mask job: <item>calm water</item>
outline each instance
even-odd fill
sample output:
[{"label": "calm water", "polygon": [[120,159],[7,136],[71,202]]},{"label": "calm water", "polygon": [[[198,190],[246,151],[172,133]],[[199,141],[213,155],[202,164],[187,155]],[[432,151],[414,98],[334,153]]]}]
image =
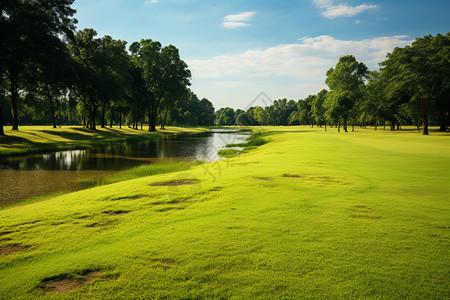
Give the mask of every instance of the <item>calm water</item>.
[{"label": "calm water", "polygon": [[221,159],[216,153],[227,144],[244,142],[248,138],[249,132],[216,131],[193,135],[169,136],[153,139],[148,139],[107,144],[101,147],[89,148],[78,150],[61,151],[13,157],[0,158],[0,205],[7,205],[23,201],[29,198],[55,193],[61,191],[73,191],[90,187],[77,181],[78,178],[87,177],[100,177],[113,174],[118,171],[166,159],[171,159],[215,161]]}]

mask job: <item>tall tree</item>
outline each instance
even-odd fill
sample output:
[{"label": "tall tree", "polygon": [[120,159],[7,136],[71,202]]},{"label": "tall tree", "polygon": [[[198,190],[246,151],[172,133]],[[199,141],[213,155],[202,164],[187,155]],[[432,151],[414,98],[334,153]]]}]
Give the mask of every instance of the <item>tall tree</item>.
[{"label": "tall tree", "polygon": [[85,29],[77,32],[73,41],[69,46],[74,61],[73,68],[73,75],[71,87],[71,90],[81,102],[83,102],[84,106],[89,112],[89,121],[87,125],[94,130],[96,129],[96,120],[98,109],[102,103],[100,95],[106,88],[103,84],[103,80],[101,71],[104,63],[104,58],[102,52],[102,40],[94,37],[98,34],[94,29]]},{"label": "tall tree", "polygon": [[348,55],[340,58],[335,68],[330,68],[326,74],[326,83],[330,89],[330,91],[327,96],[327,101],[328,109],[334,111],[328,115],[336,115],[343,120],[344,131],[347,132],[347,121],[351,116],[352,110],[357,100],[361,98],[363,94],[364,81],[367,76],[368,70],[364,63],[358,63],[353,55]]},{"label": "tall tree", "polygon": [[145,83],[146,93],[145,95],[149,120],[150,124],[149,131],[156,131],[156,122],[161,103],[164,98],[175,98],[182,95],[186,88],[190,83],[191,74],[186,63],[180,58],[178,49],[172,45],[162,48],[159,42],[148,39],[144,39],[139,42],[134,42],[130,47],[133,62],[142,70],[142,75]]},{"label": "tall tree", "polygon": [[391,93],[398,93],[398,91],[402,91],[408,95],[411,101],[417,101],[422,118],[423,134],[428,136],[429,116],[430,107],[435,100],[440,91],[446,88],[450,79],[450,32],[445,35],[438,34],[435,36],[429,35],[422,38],[418,38],[409,46],[402,48],[395,48],[393,52],[388,54],[386,60],[381,63],[382,71],[388,74],[389,78],[389,85]]},{"label": "tall tree", "polygon": [[72,17],[75,12],[70,6],[74,0],[23,0],[21,1],[3,1],[1,2],[0,31],[2,35],[1,44],[1,69],[5,68],[9,84],[9,90],[13,115],[13,130],[18,130],[18,103],[19,93],[23,88],[26,72],[32,72],[41,65],[45,63],[45,58],[56,48],[62,43],[61,37],[69,38],[73,36],[76,20]]}]

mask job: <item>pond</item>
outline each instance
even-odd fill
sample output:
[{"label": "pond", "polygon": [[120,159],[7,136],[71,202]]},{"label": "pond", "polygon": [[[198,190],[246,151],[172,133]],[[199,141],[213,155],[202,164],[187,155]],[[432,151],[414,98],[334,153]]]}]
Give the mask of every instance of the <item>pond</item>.
[{"label": "pond", "polygon": [[119,171],[168,159],[215,161],[222,159],[216,153],[227,144],[244,142],[249,136],[251,132],[242,132],[227,130],[214,130],[214,131],[191,135],[166,136],[155,138],[135,140],[108,144],[102,146],[83,149],[43,153],[24,156],[17,156],[0,158],[0,206],[10,205],[31,198],[62,192],[69,192],[89,188],[91,184],[79,182],[78,178],[95,178],[113,174]]}]

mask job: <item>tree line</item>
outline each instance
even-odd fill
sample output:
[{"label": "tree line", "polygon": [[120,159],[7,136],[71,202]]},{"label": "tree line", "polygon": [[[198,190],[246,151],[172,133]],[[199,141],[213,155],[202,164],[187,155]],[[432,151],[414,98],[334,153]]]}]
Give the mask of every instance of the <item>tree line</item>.
[{"label": "tree line", "polygon": [[450,120],[450,32],[445,35],[438,34],[435,36],[429,35],[422,38],[418,38],[409,46],[402,48],[396,47],[380,65],[380,70],[370,71],[365,64],[357,61],[354,56],[348,55],[341,57],[335,67],[328,70],[326,74],[326,83],[329,90],[323,89],[318,93],[297,101],[284,99],[275,100],[272,105],[265,107],[251,107],[246,111],[229,108],[222,108],[216,112],[216,125],[315,125],[323,127],[327,130],[327,125],[336,126],[338,130],[348,131],[348,125],[355,126],[374,126],[375,130],[380,126],[389,126],[390,130],[399,129],[401,125],[414,125],[426,135],[430,124],[439,126],[440,132],[449,129]]},{"label": "tree line", "polygon": [[[95,130],[99,124],[102,128],[108,125],[127,123],[131,127],[136,129],[144,123],[149,123],[149,130],[154,131],[158,123],[163,129],[166,124],[187,125],[214,125],[214,108],[211,102],[204,98],[200,100],[189,88],[191,75],[187,65],[180,57],[179,51],[174,45],[162,46],[160,42],[147,39],[132,43],[127,49],[127,42],[114,39],[110,36],[98,37],[94,29],[76,30],[75,10],[71,8],[74,0],[19,1],[7,0],[1,2],[0,33],[2,37],[0,47],[1,94],[0,103],[0,134],[4,135],[2,115],[10,118],[13,130],[19,130],[19,120],[30,123],[51,120],[55,129],[58,123],[76,123]],[[6,106],[7,112],[2,113],[1,108]]]}]

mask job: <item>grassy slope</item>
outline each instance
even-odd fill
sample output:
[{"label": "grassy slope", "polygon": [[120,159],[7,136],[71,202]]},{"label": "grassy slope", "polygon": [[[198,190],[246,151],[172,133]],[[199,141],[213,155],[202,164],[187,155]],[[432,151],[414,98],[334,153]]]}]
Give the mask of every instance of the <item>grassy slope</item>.
[{"label": "grassy slope", "polygon": [[[42,202],[0,210],[0,245],[15,244],[30,246],[28,251],[0,257],[0,294],[6,298],[15,297],[45,296],[39,286],[43,279],[61,274],[100,269],[106,271],[86,286],[55,297],[89,297],[93,299],[127,297],[203,298],[207,297],[242,298],[357,298],[448,298],[450,294],[449,231],[449,195],[450,138],[438,135],[425,137],[412,133],[359,132],[343,134],[321,132],[304,127],[270,127],[266,137],[270,142],[248,153],[229,160],[199,166],[188,171],[142,178],[66,195]],[[196,177],[201,183],[177,187],[149,186],[151,183]],[[110,216],[103,212],[120,210],[130,212],[124,215]],[[282,177],[283,174],[300,175],[298,178]]]},{"label": "grassy slope", "polygon": [[49,151],[65,149],[70,149],[83,147],[136,138],[149,137],[155,137],[165,133],[173,134],[190,133],[205,131],[205,128],[190,128],[170,127],[157,133],[130,129],[123,126],[122,130],[117,127],[109,128],[99,128],[95,131],[79,127],[64,126],[60,128],[55,129],[50,126],[21,126],[19,131],[13,131],[9,129],[5,129],[5,137],[0,136],[0,155],[12,155],[43,151]]}]

